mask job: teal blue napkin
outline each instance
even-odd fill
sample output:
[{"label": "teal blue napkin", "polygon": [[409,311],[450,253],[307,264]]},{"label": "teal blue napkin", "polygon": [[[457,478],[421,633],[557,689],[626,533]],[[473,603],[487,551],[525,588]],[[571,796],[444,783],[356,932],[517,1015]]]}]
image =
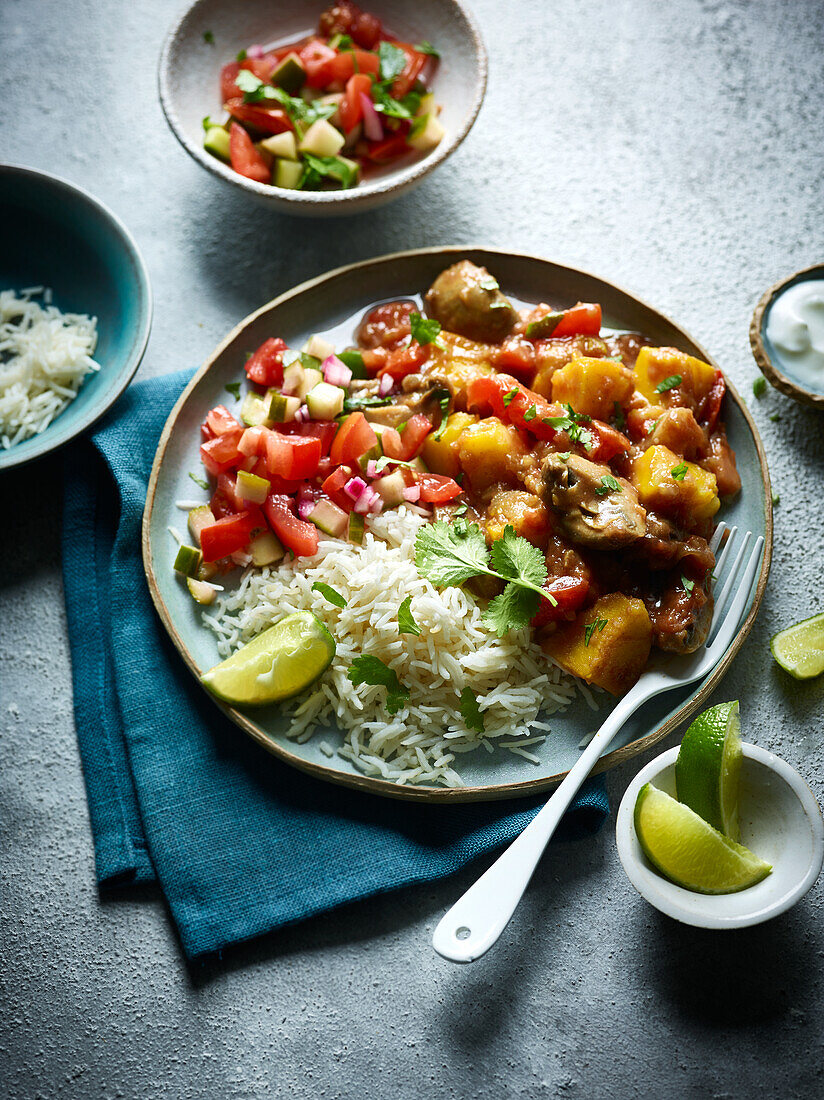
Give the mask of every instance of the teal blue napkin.
[{"label": "teal blue napkin", "polygon": [[[92,435],[66,451],[63,541],[64,581],[73,674],[75,718],[89,804],[99,883],[116,884],[158,880],[187,955],[194,958],[353,900],[406,885],[442,877],[513,839],[533,817],[542,799],[440,807],[419,805],[363,794],[305,776],[265,752],[224,717],[186,671],[154,611],[143,574],[140,544],[142,512],[151,465],[164,421],[190,375],[188,371],[133,385]],[[584,788],[565,819],[561,835],[569,839],[594,833],[609,813],[603,781],[595,779]]]}]

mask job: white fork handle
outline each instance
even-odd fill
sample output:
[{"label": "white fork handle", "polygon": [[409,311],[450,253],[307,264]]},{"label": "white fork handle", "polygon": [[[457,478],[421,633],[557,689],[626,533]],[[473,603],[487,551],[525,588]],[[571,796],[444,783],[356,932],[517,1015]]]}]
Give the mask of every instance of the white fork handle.
[{"label": "white fork handle", "polygon": [[655,693],[646,682],[640,681],[617,705],[537,816],[443,917],[433,935],[433,947],[442,957],[455,962],[471,962],[479,958],[496,942],[512,916],[548,843],[569,805],[611,740],[644,699]]}]

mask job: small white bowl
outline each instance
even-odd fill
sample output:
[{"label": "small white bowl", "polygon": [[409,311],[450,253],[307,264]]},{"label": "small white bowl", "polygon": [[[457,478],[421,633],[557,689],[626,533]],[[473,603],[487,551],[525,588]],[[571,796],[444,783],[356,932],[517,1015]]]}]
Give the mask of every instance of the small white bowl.
[{"label": "small white bowl", "polygon": [[705,895],[674,885],[655,871],[643,853],[634,829],[634,809],[639,789],[648,782],[675,797],[675,764],[679,749],[677,745],[651,761],[631,782],[622,799],[616,820],[616,840],[619,856],[630,882],[648,902],[670,917],[693,926],[716,929],[739,928],[761,923],[787,910],[808,892],[817,878],[824,862],[824,820],[812,792],[797,772],[783,760],[758,746],[744,743],[740,787],[741,842],[773,865],[773,872],[756,885],[736,893],[721,895]]}]

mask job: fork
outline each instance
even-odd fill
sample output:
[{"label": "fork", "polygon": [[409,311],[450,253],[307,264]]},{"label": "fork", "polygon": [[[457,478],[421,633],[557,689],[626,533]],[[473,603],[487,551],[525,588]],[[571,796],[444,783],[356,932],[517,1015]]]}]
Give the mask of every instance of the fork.
[{"label": "fork", "polygon": [[[442,957],[455,962],[473,962],[482,956],[497,941],[512,916],[552,835],[581,785],[628,718],[646,701],[661,693],[699,680],[717,667],[743,620],[751,587],[757,571],[764,540],[762,536],[756,537],[752,550],[747,553],[752,533],[745,534],[716,601],[706,644],[693,654],[667,658],[665,666],[649,668],[615,707],[538,815],[441,919],[433,935],[432,946]],[[716,553],[726,532],[725,545],[716,563],[716,577],[721,579],[739,530],[719,522],[709,547]],[[737,587],[726,614],[723,608]]]}]

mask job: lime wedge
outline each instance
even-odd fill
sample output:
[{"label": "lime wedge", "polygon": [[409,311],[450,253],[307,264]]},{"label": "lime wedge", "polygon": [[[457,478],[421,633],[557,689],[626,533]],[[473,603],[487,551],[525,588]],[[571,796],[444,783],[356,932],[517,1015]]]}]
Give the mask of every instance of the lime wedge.
[{"label": "lime wedge", "polygon": [[677,794],[678,800],[689,807],[712,826],[734,840],[739,840],[738,809],[738,787],[742,756],[738,701],[733,701],[712,707],[696,718],[689,727],[682,741],[675,768]]},{"label": "lime wedge", "polygon": [[291,697],[303,691],[322,675],[331,662],[336,652],[334,639],[323,623],[308,611],[299,611],[287,616],[266,630],[222,662],[201,676],[201,681],[219,700],[238,705],[265,705]]},{"label": "lime wedge", "polygon": [[746,848],[720,833],[689,808],[647,782],[639,792],[634,811],[635,831],[645,855],[655,868],[674,883],[687,889],[706,894],[723,894],[737,892],[758,883],[772,871],[771,866]]},{"label": "lime wedge", "polygon": [[773,636],[770,646],[773,657],[780,666],[797,679],[807,679],[815,677],[824,672],[824,613],[820,613],[789,627]]}]

